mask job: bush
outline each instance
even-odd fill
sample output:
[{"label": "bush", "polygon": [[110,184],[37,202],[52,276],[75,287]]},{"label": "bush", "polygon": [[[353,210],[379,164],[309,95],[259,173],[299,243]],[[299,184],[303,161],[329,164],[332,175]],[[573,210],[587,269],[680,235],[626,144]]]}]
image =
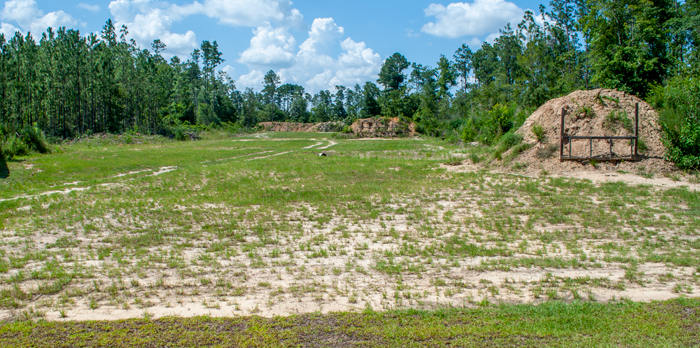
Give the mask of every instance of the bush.
[{"label": "bush", "polygon": [[2,156],[7,159],[11,159],[16,156],[25,156],[29,154],[30,150],[29,146],[20,139],[13,135],[11,135],[4,141],[2,143],[0,147],[2,152]]},{"label": "bush", "polygon": [[179,141],[184,141],[189,140],[189,138],[185,133],[185,132],[182,127],[176,127],[174,133],[174,138]]},{"label": "bush", "polygon": [[523,136],[514,132],[510,132],[505,134],[504,134],[501,138],[499,142],[499,147],[503,148],[506,150],[510,149],[510,148],[519,144],[523,141]]},{"label": "bush", "polygon": [[22,141],[32,150],[41,153],[50,153],[51,149],[42,130],[39,129],[36,123],[26,126],[22,131]]},{"label": "bush", "polygon": [[667,150],[666,158],[675,163],[680,169],[700,169],[700,80],[680,77],[672,79],[665,87],[657,88],[652,95],[651,100],[657,108],[661,108],[661,123],[663,131],[663,136],[662,140]]},{"label": "bush", "polygon": [[546,139],[544,127],[539,123],[534,123],[531,130],[536,137],[539,143],[544,143]]},{"label": "bush", "polygon": [[522,135],[516,134],[513,130],[503,135],[499,141],[498,145],[495,152],[494,157],[499,160],[501,160],[501,155],[508,150],[513,147],[521,143],[523,139]]}]

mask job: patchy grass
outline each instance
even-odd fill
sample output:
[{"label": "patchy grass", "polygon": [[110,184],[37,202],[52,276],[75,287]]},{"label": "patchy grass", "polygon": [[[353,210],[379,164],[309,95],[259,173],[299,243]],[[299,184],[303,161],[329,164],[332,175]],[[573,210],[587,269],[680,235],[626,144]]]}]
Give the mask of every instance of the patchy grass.
[{"label": "patchy grass", "polygon": [[[8,320],[47,319],[52,321],[181,316],[285,316],[315,312],[382,310],[386,314],[366,313],[364,318],[415,318],[407,308],[434,319],[446,307],[467,307],[457,316],[470,316],[487,303],[523,303],[500,310],[512,313],[556,307],[564,313],[585,308],[619,308],[618,299],[665,299],[696,295],[700,289],[700,206],[697,193],[686,189],[668,189],[547,177],[533,178],[482,171],[462,172],[447,170],[442,164],[473,156],[487,158],[489,149],[465,150],[435,139],[329,139],[327,134],[270,133],[235,137],[203,134],[201,141],[181,142],[158,139],[108,143],[91,139],[64,146],[58,154],[23,158],[7,163],[10,175],[0,181],[0,317]],[[351,313],[270,319],[242,318],[245,323],[289,323],[298,320],[337,320]],[[173,321],[185,326],[220,320],[198,318],[118,322],[143,327]],[[658,311],[681,302],[658,304],[624,304],[630,308]],[[375,333],[378,345],[402,345],[400,341]],[[626,341],[595,341],[582,334],[579,341],[624,346]],[[220,319],[230,324],[240,319]],[[557,346],[559,336],[549,336]]]},{"label": "patchy grass", "polygon": [[213,318],[209,317],[146,319],[88,322],[18,322],[7,324],[0,328],[0,343],[4,347],[61,347],[90,346],[97,347],[168,346],[191,347],[229,346],[338,347],[359,345],[380,347],[435,346],[493,347],[508,346],[607,347],[693,346],[700,340],[700,301],[681,299],[672,301],[646,304],[626,302],[605,305],[580,302],[567,303],[553,302],[536,306],[514,305],[487,306],[476,309],[442,309],[430,311],[410,310],[379,312],[316,314],[269,318],[252,317],[236,318]]}]

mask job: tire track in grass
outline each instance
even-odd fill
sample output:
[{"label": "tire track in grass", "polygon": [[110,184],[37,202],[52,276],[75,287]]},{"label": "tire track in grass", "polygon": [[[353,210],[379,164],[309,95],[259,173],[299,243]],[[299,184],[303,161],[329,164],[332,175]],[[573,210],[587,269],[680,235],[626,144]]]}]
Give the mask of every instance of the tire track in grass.
[{"label": "tire track in grass", "polygon": [[[101,183],[93,186],[78,187],[62,190],[53,190],[31,195],[21,195],[9,198],[0,199],[0,203],[3,202],[25,199],[32,199],[44,196],[48,196],[56,194],[65,195],[75,192],[80,192],[92,189],[96,186],[101,187],[109,187],[121,184],[118,182],[109,182],[105,183]],[[110,177],[105,178],[110,179],[119,178],[139,173],[150,172],[154,173],[149,176],[157,176],[174,171],[178,168],[175,166],[168,166],[159,168],[155,172],[151,169],[144,170],[125,173]],[[72,185],[76,183],[68,183],[63,185]],[[131,180],[134,178],[130,178],[126,180]]]},{"label": "tire track in grass", "polygon": [[[62,190],[53,190],[31,195],[21,195],[9,198],[0,199],[0,202],[4,202],[25,199],[30,199],[57,194],[66,195],[75,192],[82,192],[93,188],[95,186],[88,186],[84,187],[78,187]],[[154,169],[147,169],[122,173],[106,178],[107,179],[123,178],[124,177],[149,172],[153,172],[152,176],[159,176],[173,171],[178,169],[178,166],[163,166],[154,171]],[[230,158],[201,162],[202,164],[204,163],[234,159],[248,156],[257,155],[273,152],[273,150],[269,150],[256,153],[243,155]],[[266,156],[261,156],[245,160],[245,161],[249,161],[273,157],[282,155],[294,152],[299,150],[290,150]],[[96,185],[96,186],[105,187],[120,184],[117,182],[109,182]],[[319,142],[315,144],[301,149],[309,149],[323,144],[323,142]],[[322,148],[327,148],[338,143],[330,141],[328,142],[332,143]],[[80,182],[74,182],[63,184],[60,186],[73,185]]]}]

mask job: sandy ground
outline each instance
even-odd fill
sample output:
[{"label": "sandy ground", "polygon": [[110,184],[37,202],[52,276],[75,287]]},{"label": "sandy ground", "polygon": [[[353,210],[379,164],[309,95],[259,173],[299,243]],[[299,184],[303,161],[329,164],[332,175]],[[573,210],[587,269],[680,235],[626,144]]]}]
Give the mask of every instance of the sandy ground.
[{"label": "sandy ground", "polygon": [[[391,214],[383,213],[376,219],[361,219],[334,214],[327,223],[319,224],[314,215],[318,207],[300,206],[288,215],[275,217],[276,223],[293,225],[298,235],[279,238],[279,244],[272,247],[283,251],[274,256],[270,247],[259,248],[255,258],[243,251],[234,256],[217,258],[214,263],[202,263],[206,248],[198,243],[186,248],[184,262],[194,268],[194,274],[184,273],[157,263],[145,266],[146,273],[117,280],[100,270],[123,267],[110,259],[101,260],[85,258],[77,247],[73,250],[83,267],[96,270],[97,279],[73,281],[68,290],[80,294],[67,299],[58,294],[34,297],[26,309],[0,309],[0,319],[5,320],[26,314],[29,310],[48,320],[112,320],[147,316],[156,318],[166,316],[229,316],[258,315],[267,317],[313,312],[355,311],[369,308],[380,310],[401,308],[472,307],[483,301],[511,303],[540,303],[551,299],[566,300],[612,301],[623,299],[638,301],[664,300],[682,296],[698,296],[697,268],[643,262],[638,267],[639,281],[628,282],[627,265],[613,261],[600,263],[597,267],[565,268],[514,267],[506,271],[479,268],[485,260],[532,257],[542,250],[565,259],[579,256],[558,241],[547,245],[531,239],[527,247],[508,257],[456,257],[399,256],[403,235],[421,239],[426,229],[438,231],[438,236],[426,238],[418,244],[425,246],[447,237],[463,224],[482,216],[494,206],[484,206],[472,197],[453,192],[442,192],[443,199],[427,205],[410,196],[388,204],[406,211]],[[700,185],[663,178],[646,179],[633,174],[590,172],[562,173],[549,175],[591,180],[595,183],[619,181],[662,189],[685,186],[696,191]],[[396,264],[405,264],[407,268],[393,274],[382,271],[377,265],[393,252]],[[593,246],[601,241],[584,241],[583,252],[589,257],[603,257]],[[413,219],[410,209],[419,207],[427,214],[430,225]],[[470,165],[444,166],[448,171],[477,172],[484,169]],[[177,168],[165,167],[151,173],[132,172],[123,175],[163,175]],[[305,149],[326,149],[337,143],[323,139]],[[228,207],[211,205],[204,208],[218,211],[224,219],[231,214]],[[61,233],[43,236],[38,244],[56,243]],[[121,223],[116,215],[106,214],[103,223],[117,226]],[[576,226],[535,226],[542,232],[571,228]],[[86,187],[43,193],[38,195],[78,191],[86,196]],[[169,245],[151,249],[152,254],[167,252]],[[286,154],[284,152],[249,158],[253,160]],[[193,214],[193,207],[181,207],[183,214]],[[246,243],[261,242],[254,236],[247,236]],[[515,251],[521,239],[506,246]],[[109,186],[96,186],[91,190],[110,190]],[[37,283],[22,284],[27,289],[36,288]],[[109,295],[109,286],[116,288],[114,297]],[[498,246],[497,242],[484,241],[485,245]],[[485,230],[482,235],[487,238],[492,231]],[[28,195],[11,199],[32,199]],[[201,230],[202,226],[192,226],[193,230]],[[34,209],[28,205],[18,209]]]}]

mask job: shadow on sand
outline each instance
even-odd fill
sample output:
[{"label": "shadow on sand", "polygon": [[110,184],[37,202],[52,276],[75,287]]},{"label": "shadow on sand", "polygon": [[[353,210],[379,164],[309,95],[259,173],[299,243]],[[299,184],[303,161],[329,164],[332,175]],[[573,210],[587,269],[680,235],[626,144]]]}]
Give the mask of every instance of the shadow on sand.
[{"label": "shadow on sand", "polygon": [[10,172],[5,159],[4,157],[0,155],[0,179],[5,179],[9,177],[10,173]]}]

